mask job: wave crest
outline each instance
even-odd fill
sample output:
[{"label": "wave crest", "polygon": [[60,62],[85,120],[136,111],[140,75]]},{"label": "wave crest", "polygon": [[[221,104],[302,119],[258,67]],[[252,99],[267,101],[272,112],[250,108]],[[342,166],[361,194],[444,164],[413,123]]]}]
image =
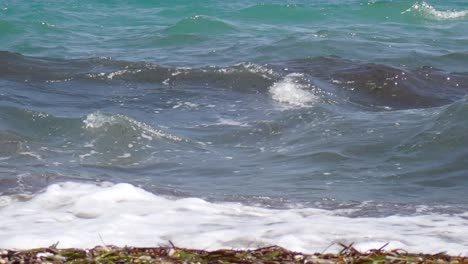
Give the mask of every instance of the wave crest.
[{"label": "wave crest", "polygon": [[270,88],[270,92],[274,100],[278,102],[300,107],[309,106],[314,102],[319,98],[306,89],[308,88],[310,89],[311,87],[302,84],[295,78],[303,76],[300,74],[289,74],[282,80],[273,84]]},{"label": "wave crest", "polygon": [[167,28],[167,32],[171,33],[180,34],[203,33],[215,33],[235,31],[235,28],[223,21],[207,17],[198,15],[192,17],[183,19],[178,22],[174,25]]},{"label": "wave crest", "polygon": [[458,11],[452,10],[454,11],[442,11],[438,10],[426,2],[424,1],[419,2],[419,1],[412,6],[408,9],[401,13],[415,13],[419,14],[425,18],[440,20],[446,20],[461,19],[468,18],[468,10]]},{"label": "wave crest", "polygon": [[98,129],[102,128],[109,129],[110,126],[124,124],[128,125],[128,129],[129,128],[134,131],[141,131],[141,137],[150,140],[154,137],[158,137],[181,142],[186,140],[182,138],[162,131],[154,128],[147,124],[133,119],[124,115],[118,114],[112,115],[108,115],[98,112],[89,114],[83,122],[86,129]]}]

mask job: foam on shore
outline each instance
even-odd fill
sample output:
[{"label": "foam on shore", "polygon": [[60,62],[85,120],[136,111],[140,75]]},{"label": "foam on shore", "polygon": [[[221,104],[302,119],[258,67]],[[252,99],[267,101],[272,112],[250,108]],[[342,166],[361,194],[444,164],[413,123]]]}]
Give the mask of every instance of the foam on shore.
[{"label": "foam on shore", "polygon": [[[270,245],[278,245],[288,249],[307,253],[321,252],[334,242],[350,243],[354,242],[355,247],[361,250],[380,247],[389,241],[388,249],[401,248],[414,252],[436,253],[445,250],[450,254],[468,256],[468,237],[468,214],[458,215],[438,215],[434,214],[407,216],[394,215],[389,217],[375,218],[360,217],[354,218],[342,216],[339,211],[332,211],[310,208],[276,210],[242,205],[235,203],[212,203],[196,198],[187,198],[174,200],[158,196],[129,184],[103,184],[97,185],[80,183],[67,182],[51,185],[44,191],[25,201],[21,201],[11,196],[0,196],[0,248],[11,248],[22,249],[49,246],[59,241],[61,247],[92,247],[103,243],[121,246],[154,246],[165,245],[170,240],[178,246],[211,250],[221,248],[253,248]],[[327,249],[332,252],[339,250],[339,246],[335,245]]]}]

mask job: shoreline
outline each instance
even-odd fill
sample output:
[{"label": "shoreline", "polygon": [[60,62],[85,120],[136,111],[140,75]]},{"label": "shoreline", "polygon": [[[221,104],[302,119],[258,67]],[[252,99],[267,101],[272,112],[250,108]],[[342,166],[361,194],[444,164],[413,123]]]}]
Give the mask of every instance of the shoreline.
[{"label": "shoreline", "polygon": [[26,250],[14,250],[0,249],[0,264],[13,263],[175,263],[246,263],[319,263],[323,264],[340,263],[436,263],[441,264],[448,263],[453,264],[457,263],[468,264],[468,257],[456,256],[449,256],[444,251],[436,254],[410,253],[401,249],[386,251],[383,247],[364,252],[360,252],[351,245],[347,246],[340,244],[343,248],[338,254],[322,253],[306,254],[287,250],[278,246],[273,246],[249,250],[222,249],[211,251],[182,248],[172,245],[165,247],[119,247],[110,245],[104,246],[97,246],[91,249],[68,248],[64,249],[57,248],[58,243],[46,248],[38,248]]}]

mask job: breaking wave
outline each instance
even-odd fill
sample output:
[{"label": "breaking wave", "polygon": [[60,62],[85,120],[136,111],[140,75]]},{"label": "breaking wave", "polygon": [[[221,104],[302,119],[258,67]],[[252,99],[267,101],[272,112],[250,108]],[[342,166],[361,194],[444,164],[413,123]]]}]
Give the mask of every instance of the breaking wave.
[{"label": "breaking wave", "polygon": [[425,18],[429,19],[442,20],[447,20],[464,19],[468,18],[468,10],[456,11],[457,10],[448,11],[444,11],[438,10],[434,7],[425,1],[418,1],[408,9],[401,14],[408,13],[413,13],[418,14]]},{"label": "breaking wave", "polygon": [[170,134],[166,133],[161,130],[155,129],[148,125],[144,123],[120,114],[110,115],[103,114],[99,112],[88,114],[84,122],[85,128],[91,130],[104,129],[107,133],[111,127],[116,126],[124,126],[123,129],[130,131],[141,132],[140,136],[135,138],[139,139],[143,138],[151,141],[155,137],[181,142],[186,140],[180,137]]},{"label": "breaking wave", "polygon": [[175,200],[153,194],[129,184],[117,184],[103,183],[98,185],[67,182],[48,186],[45,190],[25,201],[19,201],[10,196],[0,196],[0,226],[9,227],[3,230],[4,239],[0,240],[0,247],[28,248],[35,247],[46,247],[60,240],[61,247],[91,247],[102,242],[122,246],[130,244],[134,246],[153,246],[171,241],[182,247],[199,248],[211,250],[222,248],[251,248],[274,245],[278,245],[292,250],[304,252],[336,252],[340,250],[337,243],[352,244],[358,249],[364,251],[386,245],[387,250],[403,248],[408,251],[434,253],[446,248],[451,255],[467,255],[468,239],[460,235],[468,232],[467,213],[458,215],[420,214],[409,216],[392,216],[379,218],[365,217],[352,218],[346,216],[349,210],[328,210],[309,208],[297,208],[278,210],[243,205],[236,203],[212,203],[196,198],[187,198]]},{"label": "breaking wave", "polygon": [[294,79],[303,76],[300,74],[289,74],[282,80],[273,84],[270,88],[270,92],[272,95],[273,100],[295,106],[304,107],[309,106],[318,99],[311,91],[312,87],[300,84],[301,81]]}]

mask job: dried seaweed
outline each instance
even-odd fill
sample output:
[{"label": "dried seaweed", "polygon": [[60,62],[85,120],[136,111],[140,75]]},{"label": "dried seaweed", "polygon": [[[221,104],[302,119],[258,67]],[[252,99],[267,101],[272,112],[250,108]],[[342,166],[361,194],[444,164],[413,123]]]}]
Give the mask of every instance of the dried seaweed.
[{"label": "dried seaweed", "polygon": [[315,263],[319,264],[344,263],[368,264],[379,263],[407,263],[468,264],[468,258],[459,256],[450,256],[443,252],[435,254],[412,254],[400,249],[388,251],[383,250],[387,244],[378,249],[361,252],[354,248],[353,244],[347,245],[339,244],[343,249],[337,254],[322,253],[306,254],[287,250],[277,246],[266,247],[253,250],[240,250],[226,249],[210,251],[180,248],[170,242],[171,246],[167,247],[132,247],[98,246],[91,249],[58,249],[56,244],[49,247],[18,251],[14,250],[0,250],[0,264],[11,263],[73,263],[77,264],[86,263],[169,263],[177,264],[181,263],[220,264],[227,264],[231,263],[248,264],[253,263],[257,264],[292,263]]}]

